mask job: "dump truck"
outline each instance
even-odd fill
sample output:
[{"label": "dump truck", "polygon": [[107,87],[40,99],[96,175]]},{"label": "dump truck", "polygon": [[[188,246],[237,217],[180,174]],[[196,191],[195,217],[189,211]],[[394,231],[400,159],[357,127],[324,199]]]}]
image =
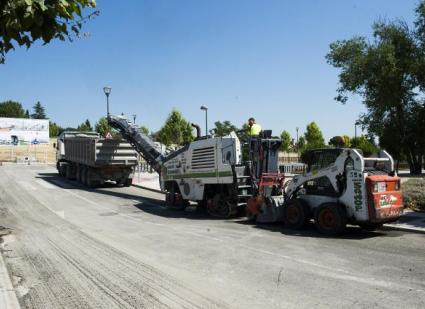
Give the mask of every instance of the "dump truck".
[{"label": "dump truck", "polygon": [[65,131],[58,137],[56,146],[57,152],[57,169],[60,175],[69,179],[74,179],[83,184],[89,187],[94,187],[110,181],[115,182],[116,185],[131,186],[135,167],[138,163],[138,156],[131,144],[124,140],[120,139],[105,139],[100,137],[99,134],[91,132],[75,132]]}]

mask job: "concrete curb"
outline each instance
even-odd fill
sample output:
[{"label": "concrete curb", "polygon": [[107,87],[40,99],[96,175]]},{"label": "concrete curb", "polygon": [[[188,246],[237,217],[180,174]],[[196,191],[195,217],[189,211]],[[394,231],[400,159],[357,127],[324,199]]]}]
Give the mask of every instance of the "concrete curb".
[{"label": "concrete curb", "polygon": [[392,230],[403,231],[408,232],[421,234],[425,234],[425,229],[416,228],[407,226],[402,226],[395,224],[384,224],[383,228],[382,228],[383,230],[387,229]]},{"label": "concrete curb", "polygon": [[0,252],[0,308],[11,309],[21,309],[14,289],[9,276],[3,257]]},{"label": "concrete curb", "polygon": [[158,193],[165,194],[165,192],[157,189],[152,189],[154,188],[147,187],[137,184],[132,184],[132,186],[147,190]]}]

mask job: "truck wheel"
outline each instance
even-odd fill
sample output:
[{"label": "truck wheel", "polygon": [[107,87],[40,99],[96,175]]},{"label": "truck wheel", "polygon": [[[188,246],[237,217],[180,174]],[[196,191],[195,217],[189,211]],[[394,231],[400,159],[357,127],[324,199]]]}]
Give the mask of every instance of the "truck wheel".
[{"label": "truck wheel", "polygon": [[286,227],[293,229],[300,229],[304,227],[308,219],[308,209],[300,200],[296,199],[290,199],[284,207],[284,222]]},{"label": "truck wheel", "polygon": [[86,187],[87,183],[87,175],[88,171],[87,167],[82,167],[81,174],[81,184],[85,185]]},{"label": "truck wheel", "polygon": [[86,177],[86,185],[90,188],[94,188],[96,186],[96,182],[93,179],[92,173],[93,175],[91,168],[87,168]]},{"label": "truck wheel", "polygon": [[66,167],[66,178],[68,179],[72,179],[72,166],[69,164],[67,164]]},{"label": "truck wheel", "polygon": [[346,229],[347,219],[345,211],[341,206],[335,203],[326,203],[317,207],[315,214],[315,224],[318,230],[322,233],[328,235],[336,235],[341,233]]},{"label": "truck wheel", "polygon": [[207,210],[210,215],[214,217],[221,218],[227,218],[231,217],[234,212],[236,211],[234,206],[233,205],[229,200],[222,198],[221,194],[217,193],[209,203],[207,203]]}]

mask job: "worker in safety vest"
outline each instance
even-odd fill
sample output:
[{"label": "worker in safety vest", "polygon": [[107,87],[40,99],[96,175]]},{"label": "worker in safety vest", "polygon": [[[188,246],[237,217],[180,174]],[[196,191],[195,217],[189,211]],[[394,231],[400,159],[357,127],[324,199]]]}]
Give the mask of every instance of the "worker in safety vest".
[{"label": "worker in safety vest", "polygon": [[254,137],[258,137],[261,131],[262,130],[260,125],[256,123],[254,118],[250,117],[248,121],[248,132],[249,136]]}]

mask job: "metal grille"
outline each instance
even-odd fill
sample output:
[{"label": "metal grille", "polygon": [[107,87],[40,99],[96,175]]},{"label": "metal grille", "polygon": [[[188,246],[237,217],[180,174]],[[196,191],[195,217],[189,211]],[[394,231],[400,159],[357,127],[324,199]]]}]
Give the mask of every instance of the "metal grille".
[{"label": "metal grille", "polygon": [[192,160],[191,164],[193,170],[200,169],[214,169],[215,167],[215,148],[213,147],[206,147],[202,148],[194,149],[192,153]]}]

